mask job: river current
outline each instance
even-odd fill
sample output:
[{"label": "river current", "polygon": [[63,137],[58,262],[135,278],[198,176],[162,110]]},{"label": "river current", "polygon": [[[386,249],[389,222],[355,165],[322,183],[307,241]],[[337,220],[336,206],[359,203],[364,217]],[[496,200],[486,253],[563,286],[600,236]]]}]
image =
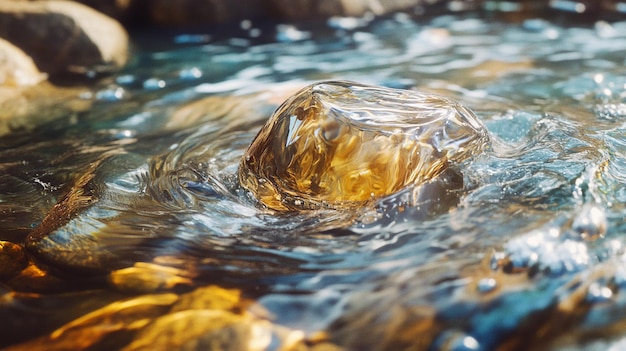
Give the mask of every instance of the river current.
[{"label": "river current", "polygon": [[[121,310],[104,310],[111,321],[126,316],[109,340],[94,337],[88,349],[141,348],[140,338],[166,345],[193,345],[194,333],[158,338],[145,330],[151,321],[173,313],[169,301],[213,285],[240,291],[250,301],[242,308],[253,317],[290,331],[290,336],[274,331],[270,339],[257,342],[258,349],[285,350],[297,337],[312,349],[318,340],[348,350],[504,350],[527,349],[603,350],[624,347],[626,312],[626,207],[626,21],[583,20],[567,15],[554,20],[531,17],[508,20],[491,12],[468,12],[424,17],[401,13],[387,17],[333,18],[324,22],[273,25],[244,21],[224,35],[202,30],[185,33],[137,34],[133,62],[123,71],[107,77],[91,78],[90,85],[74,87],[75,95],[32,117],[36,127],[0,137],[0,239],[22,246],[43,273],[7,278],[2,283],[2,346],[31,350],[69,342],[62,337],[90,323],[82,317],[111,303],[153,298],[148,305],[161,308],[130,317]],[[324,80],[345,80],[443,95],[472,109],[488,130],[492,145],[425,190],[417,206],[407,206],[406,194],[391,196],[351,221],[340,211],[326,210],[280,213],[264,210],[238,184],[237,171],[242,155],[275,108],[290,95],[310,83]],[[192,315],[200,324],[207,315]],[[76,110],[77,103],[91,107]]]}]

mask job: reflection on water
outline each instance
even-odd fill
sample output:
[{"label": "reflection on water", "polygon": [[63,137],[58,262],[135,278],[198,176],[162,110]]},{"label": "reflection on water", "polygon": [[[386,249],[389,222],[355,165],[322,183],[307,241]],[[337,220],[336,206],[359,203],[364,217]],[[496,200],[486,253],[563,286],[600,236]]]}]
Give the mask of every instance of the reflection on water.
[{"label": "reflection on water", "polygon": [[[154,345],[199,349],[229,345],[237,349],[418,349],[473,350],[537,348],[603,349],[624,344],[623,317],[626,312],[623,205],[626,201],[626,143],[624,139],[626,111],[626,22],[554,23],[536,18],[507,24],[484,14],[445,15],[419,20],[403,14],[381,19],[334,19],[326,23],[269,29],[247,24],[240,37],[213,41],[205,35],[174,36],[169,42],[143,46],[129,68],[76,95],[93,107],[59,116],[28,133],[16,132],[0,139],[0,232],[2,269],[2,345],[20,349],[144,349]],[[454,173],[442,175],[409,206],[406,193],[386,198],[357,221],[337,228],[346,214],[332,209],[277,214],[263,209],[238,186],[237,170],[243,153],[277,105],[310,81],[347,79],[375,85],[418,90],[456,99],[474,111],[490,133],[493,145]]]}]

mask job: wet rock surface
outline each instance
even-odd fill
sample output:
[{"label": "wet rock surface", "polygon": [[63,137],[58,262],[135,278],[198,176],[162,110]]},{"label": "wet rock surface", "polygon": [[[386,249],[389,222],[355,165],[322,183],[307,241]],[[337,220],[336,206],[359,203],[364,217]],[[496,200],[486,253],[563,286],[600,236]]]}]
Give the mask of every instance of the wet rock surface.
[{"label": "wet rock surface", "polygon": [[[82,79],[102,73],[120,69],[128,61],[128,52],[129,40],[126,32],[118,22],[84,5],[69,1],[5,1],[0,4],[0,135],[34,129],[71,111],[77,112],[86,109],[90,104],[81,94],[89,93],[85,88],[58,87],[46,81],[48,77],[53,77],[58,81],[66,80],[64,84],[71,83],[76,78]],[[66,108],[57,106],[68,106],[67,100],[75,101]],[[40,113],[43,106],[45,114]]]},{"label": "wet rock surface", "polygon": [[[17,346],[5,348],[5,350],[57,350],[80,349],[163,350],[171,349],[182,350],[265,350],[273,343],[281,342],[281,350],[340,350],[340,348],[325,342],[322,336],[307,340],[301,332],[273,325],[266,318],[246,311],[246,307],[253,302],[243,297],[240,291],[213,286],[204,286],[187,293],[177,294],[171,293],[149,294],[120,299],[102,306],[61,326],[47,335]],[[19,303],[19,297],[8,303]]]},{"label": "wet rock surface", "polygon": [[[36,85],[28,87],[0,87],[0,91],[7,92],[0,99],[0,137],[13,133],[24,133],[35,130],[46,124],[61,119],[69,113],[76,113],[87,110],[93,104],[90,100],[82,98],[82,94],[89,93],[89,89],[68,87],[59,87],[44,81]],[[63,124],[58,124],[53,128],[62,128]],[[46,114],[40,113],[42,109],[46,109]]]},{"label": "wet rock surface", "polygon": [[8,132],[8,120],[15,119],[27,109],[27,105],[24,93],[27,88],[36,84],[46,79],[47,75],[39,71],[30,57],[21,50],[7,41],[0,38],[0,104],[1,108],[0,117],[0,135],[4,134]]},{"label": "wet rock surface", "polygon": [[[36,84],[45,79],[46,75],[40,72],[35,65],[30,57],[21,50],[5,40],[0,39],[0,84],[3,88],[28,86]],[[7,98],[3,93],[3,100]]]}]

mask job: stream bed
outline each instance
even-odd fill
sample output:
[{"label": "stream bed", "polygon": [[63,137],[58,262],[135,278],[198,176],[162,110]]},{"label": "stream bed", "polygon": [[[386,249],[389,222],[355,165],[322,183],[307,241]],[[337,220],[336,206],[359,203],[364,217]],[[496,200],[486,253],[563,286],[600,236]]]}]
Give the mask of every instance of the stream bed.
[{"label": "stream bed", "polygon": [[[121,72],[72,87],[74,95],[32,115],[35,126],[0,137],[0,236],[4,254],[17,267],[0,271],[0,346],[10,350],[120,349],[259,350],[605,350],[626,348],[626,114],[626,21],[583,20],[567,13],[556,20],[501,16],[487,10],[420,16],[402,13],[384,17],[334,18],[327,21],[277,25],[244,21],[224,35],[202,30],[186,33],[136,34],[133,62]],[[434,183],[430,192],[409,205],[404,194],[388,197],[354,217],[337,208],[286,212],[267,210],[239,185],[237,173],[243,154],[277,106],[313,81],[344,80],[440,95],[471,108],[488,131],[491,144]]]}]

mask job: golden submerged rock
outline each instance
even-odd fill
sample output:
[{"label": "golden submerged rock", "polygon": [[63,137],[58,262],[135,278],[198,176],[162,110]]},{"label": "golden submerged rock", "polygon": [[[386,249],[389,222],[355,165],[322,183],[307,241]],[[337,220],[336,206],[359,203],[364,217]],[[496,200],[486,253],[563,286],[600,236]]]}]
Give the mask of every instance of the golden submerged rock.
[{"label": "golden submerged rock", "polygon": [[345,81],[330,81],[313,84],[301,90],[282,104],[263,127],[244,155],[239,168],[240,184],[252,193],[263,205],[275,210],[299,210],[325,207],[338,208],[361,206],[375,200],[395,193],[409,186],[422,184],[441,174],[451,163],[456,164],[483,150],[489,139],[485,128],[471,111],[459,104],[446,98],[413,91],[371,86]]}]

